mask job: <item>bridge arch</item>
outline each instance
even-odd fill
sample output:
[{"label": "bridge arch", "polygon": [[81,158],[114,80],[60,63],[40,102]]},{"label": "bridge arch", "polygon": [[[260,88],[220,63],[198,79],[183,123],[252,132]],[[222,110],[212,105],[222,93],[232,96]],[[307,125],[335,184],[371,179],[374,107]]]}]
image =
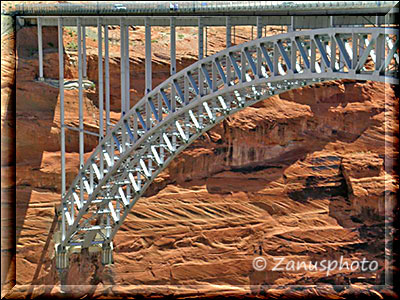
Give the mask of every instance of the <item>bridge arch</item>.
[{"label": "bridge arch", "polygon": [[124,115],[97,147],[80,171],[63,198],[61,206],[62,220],[59,240],[56,246],[57,253],[64,254],[57,258],[57,267],[66,265],[64,253],[68,247],[84,248],[99,245],[103,247],[103,263],[111,263],[112,240],[129,212],[158,174],[163,171],[176,156],[204,133],[231,115],[269,97],[303,86],[335,79],[370,80],[398,84],[397,76],[399,61],[398,44],[398,30],[383,28],[330,28],[316,30],[292,32],[255,40],[229,48],[197,62],[172,76],[149,93]]}]

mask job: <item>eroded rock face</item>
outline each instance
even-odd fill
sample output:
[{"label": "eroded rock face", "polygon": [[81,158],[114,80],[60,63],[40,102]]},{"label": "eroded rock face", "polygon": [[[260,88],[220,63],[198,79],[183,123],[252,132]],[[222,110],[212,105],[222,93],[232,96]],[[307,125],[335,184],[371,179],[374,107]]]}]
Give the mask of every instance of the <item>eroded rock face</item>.
[{"label": "eroded rock face", "polygon": [[[105,286],[109,284],[124,285],[163,285],[170,291],[177,285],[198,285],[202,293],[212,293],[217,285],[238,286],[237,293],[260,292],[266,284],[311,284],[320,283],[343,284],[362,282],[373,284],[382,282],[385,215],[393,206],[399,182],[393,171],[398,143],[398,99],[389,85],[374,82],[332,81],[310,87],[306,87],[269,98],[230,117],[190,145],[155,181],[141,200],[135,206],[115,238],[114,266],[104,269],[97,254],[71,255],[71,269],[64,278],[68,284]],[[17,284],[51,285],[60,281],[54,266],[51,234],[55,229],[54,208],[60,201],[59,105],[58,89],[34,81],[37,74],[37,57],[26,50],[32,44],[23,38],[35,29],[20,30],[16,93],[17,121],[16,139],[17,181]],[[313,261],[343,256],[347,258],[377,260],[379,264],[379,273],[334,272],[329,276],[321,272],[308,273],[294,272],[255,271],[252,266],[253,257],[263,255],[271,267],[275,257],[284,256],[289,259]],[[67,139],[67,181],[71,183],[78,171],[78,141],[76,132],[69,132]],[[85,127],[98,131],[96,90],[85,90]],[[58,56],[49,43],[54,39],[54,29],[49,29],[43,36],[49,35],[45,53],[45,75],[57,77]],[[69,126],[77,126],[77,90],[65,91],[66,121]],[[96,41],[88,41],[88,78],[97,81],[97,57],[93,48]],[[168,78],[168,56],[159,55],[156,83]],[[113,122],[118,120],[119,76],[112,84]],[[133,102],[139,100],[142,94],[143,77],[138,76],[131,79]],[[66,78],[76,78],[75,53],[66,54]],[[197,57],[191,48],[180,52],[180,63],[183,68]],[[118,73],[118,50],[112,48],[111,73]],[[87,157],[97,144],[96,138],[87,138],[85,150]],[[223,48],[222,32],[215,32],[214,48]],[[143,61],[140,57],[131,61],[132,70],[143,70]],[[279,290],[269,290],[270,294],[280,294]],[[138,41],[143,32],[136,30]],[[159,45],[161,54],[167,50]],[[189,40],[191,32],[184,32]],[[70,37],[65,33],[66,44]]]}]

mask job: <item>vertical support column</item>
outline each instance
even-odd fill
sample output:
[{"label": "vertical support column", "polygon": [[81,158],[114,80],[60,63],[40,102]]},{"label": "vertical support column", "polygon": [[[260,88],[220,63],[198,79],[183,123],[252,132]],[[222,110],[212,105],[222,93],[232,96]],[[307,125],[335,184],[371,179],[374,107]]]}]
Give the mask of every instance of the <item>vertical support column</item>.
[{"label": "vertical support column", "polygon": [[332,35],[330,39],[330,43],[331,43],[330,47],[331,55],[331,62],[330,66],[332,71],[333,72],[337,71],[336,64],[336,41],[334,35]]},{"label": "vertical support column", "polygon": [[130,72],[129,53],[129,26],[125,24],[125,43],[124,41],[125,49],[124,53],[125,55],[125,95],[126,99],[125,100],[125,113],[129,112],[130,106]]},{"label": "vertical support column", "polygon": [[[170,21],[170,50],[171,62],[171,66],[170,70],[172,76],[176,73],[176,33],[175,18],[171,16]],[[171,110],[174,111],[176,106],[175,90],[173,86],[171,86]],[[172,137],[172,146],[175,147],[176,143],[176,137],[174,134]]]},{"label": "vertical support column", "polygon": [[297,47],[295,42],[295,38],[293,37],[291,40],[291,47],[290,52],[291,58],[290,56],[291,62],[291,70],[288,71],[292,74],[293,74],[298,72],[296,66],[297,68]]},{"label": "vertical support column", "polygon": [[231,20],[229,16],[227,16],[226,19],[226,48],[232,47],[231,46]]},{"label": "vertical support column", "polygon": [[275,42],[274,44],[273,49],[273,75],[275,76],[279,75],[278,64],[279,66],[279,60],[278,62],[279,56],[279,50]]},{"label": "vertical support column", "polygon": [[[261,65],[262,67],[262,55],[261,51],[259,47],[257,47],[257,76],[258,78],[262,78]],[[262,18],[261,16],[257,16],[257,21],[256,25],[257,29],[257,39],[263,38],[262,37],[262,30],[263,26],[262,22]]]},{"label": "vertical support column", "polygon": [[359,40],[359,56],[361,57],[363,55],[365,48],[365,39],[366,39],[364,35],[360,35]]},{"label": "vertical support column", "polygon": [[290,17],[291,22],[290,26],[288,28],[288,32],[293,32],[295,29],[295,17],[293,16]]},{"label": "vertical support column", "polygon": [[62,209],[62,222],[61,229],[62,241],[64,241],[66,232],[65,222],[64,207],[65,207],[64,198],[66,191],[65,158],[65,137],[64,104],[64,68],[63,45],[63,35],[62,20],[60,16],[58,19],[58,45],[59,67],[59,84],[60,106],[60,110],[61,142],[60,140],[61,148],[61,187]]},{"label": "vertical support column", "polygon": [[105,52],[105,93],[106,121],[106,133],[108,134],[110,130],[110,87],[109,66],[109,49],[108,30],[108,26],[106,23],[104,26],[104,32]]},{"label": "vertical support column", "polygon": [[[232,36],[231,27],[231,20],[229,16],[227,16],[226,19],[226,48],[227,48],[231,47],[232,43],[231,42],[231,34]],[[229,87],[232,78],[231,68],[231,62],[228,54],[226,57],[226,68],[227,84]]]},{"label": "vertical support column", "polygon": [[384,35],[379,33],[376,39],[375,48],[376,57],[375,66],[375,73],[376,71],[377,73],[381,66],[384,62],[385,52],[384,54],[385,47],[384,49],[385,44]]},{"label": "vertical support column", "polygon": [[77,22],[78,54],[78,74],[79,96],[79,154],[80,168],[82,168],[84,164],[84,156],[83,158],[84,150],[84,146],[83,117],[83,84],[82,61],[82,38],[81,34],[82,30],[81,23],[81,19],[79,18],[78,17]]},{"label": "vertical support column", "polygon": [[172,75],[176,73],[176,32],[175,19],[176,18],[172,17],[170,19],[170,56],[171,60],[170,67],[170,74]]},{"label": "vertical support column", "polygon": [[104,128],[103,121],[104,123],[104,118],[103,113],[104,115],[104,109],[103,105],[104,101],[103,82],[103,53],[102,46],[103,42],[102,33],[102,28],[101,19],[97,17],[98,42],[98,88],[99,110],[99,137],[100,141],[103,139],[104,135]]},{"label": "vertical support column", "polygon": [[351,68],[354,73],[356,66],[358,62],[358,35],[357,33],[353,33],[352,36],[352,53],[353,51],[352,58],[352,63]]},{"label": "vertical support column", "polygon": [[[101,19],[97,18],[98,41],[98,88],[99,110],[99,144],[103,140],[104,136],[104,102],[103,81],[103,53],[102,46],[103,42],[102,33],[102,28]],[[100,173],[102,178],[104,175],[104,166],[103,155],[100,155]]]},{"label": "vertical support column", "polygon": [[125,113],[125,106],[126,108],[125,101],[125,47],[124,42],[125,44],[125,37],[124,39],[125,33],[123,21],[122,17],[120,20],[120,57],[121,87],[121,118]]},{"label": "vertical support column", "polygon": [[334,20],[334,16],[330,16],[330,27],[333,27],[331,28],[335,27]]},{"label": "vertical support column", "polygon": [[315,39],[314,35],[310,36],[310,44],[311,49],[310,62],[310,68],[312,73],[315,73],[316,71],[316,65],[315,67],[316,61],[316,47],[314,39]]},{"label": "vertical support column", "polygon": [[[80,171],[84,164],[84,134],[83,129],[84,131],[83,124],[83,85],[82,62],[82,34],[81,19],[77,17],[77,27],[78,61],[78,74],[79,96],[79,153]],[[80,200],[83,201],[83,180],[81,180],[80,189]],[[73,215],[71,216],[73,219]],[[73,209],[72,212],[73,213]]]},{"label": "vertical support column", "polygon": [[39,80],[42,81],[44,80],[43,69],[43,51],[42,32],[42,21],[40,17],[38,18],[37,19],[37,23],[38,41],[38,49],[39,67]]},{"label": "vertical support column", "polygon": [[[147,16],[145,19],[145,94],[147,94],[151,91],[152,87],[152,78],[151,61],[152,63],[151,56],[151,33],[150,20]],[[147,100],[146,105],[146,120],[145,120],[147,128],[150,128],[151,124],[151,120],[150,119],[151,113],[149,103]],[[149,170],[151,172],[150,167]],[[150,159],[149,162],[150,164]]]},{"label": "vertical support column", "polygon": [[262,22],[262,18],[261,16],[257,16],[257,25],[256,23],[257,29],[257,39],[261,38],[262,36],[262,29],[263,25]]},{"label": "vertical support column", "polygon": [[209,27],[205,26],[205,57],[209,56],[208,55],[208,28]]},{"label": "vertical support column", "polygon": [[379,27],[380,27],[381,23],[380,21],[380,17],[377,15],[375,19],[376,26]]},{"label": "vertical support column", "polygon": [[203,49],[204,45],[204,28],[203,24],[202,19],[200,16],[198,19],[198,59],[200,60],[204,57],[204,53]]},{"label": "vertical support column", "polygon": [[152,89],[152,62],[151,41],[151,31],[150,20],[147,16],[145,19],[145,87],[146,89],[145,94],[148,94]]},{"label": "vertical support column", "polygon": [[82,63],[83,69],[83,78],[86,79],[87,79],[87,63],[86,46],[86,26],[82,26],[82,33],[83,39],[82,39],[83,57]]}]

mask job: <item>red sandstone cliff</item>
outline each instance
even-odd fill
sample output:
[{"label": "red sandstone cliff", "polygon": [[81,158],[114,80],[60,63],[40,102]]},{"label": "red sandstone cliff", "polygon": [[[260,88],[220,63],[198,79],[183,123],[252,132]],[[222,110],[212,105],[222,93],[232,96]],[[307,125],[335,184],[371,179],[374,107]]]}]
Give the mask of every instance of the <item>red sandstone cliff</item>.
[{"label": "red sandstone cliff", "polygon": [[[115,239],[115,266],[103,268],[95,254],[72,255],[67,282],[74,285],[92,284],[91,295],[121,295],[145,291],[143,285],[159,286],[159,293],[175,293],[187,296],[187,289],[178,285],[195,285],[200,294],[231,293],[243,296],[251,292],[258,292],[268,285],[309,284],[352,284],[339,291],[330,286],[310,293],[325,295],[330,293],[344,295],[382,283],[385,246],[385,211],[390,220],[398,187],[398,178],[393,172],[398,142],[398,100],[391,86],[372,82],[334,81],[292,91],[270,98],[240,112],[218,125],[184,151],[154,183],[134,208]],[[58,282],[53,259],[53,245],[49,235],[54,228],[54,206],[60,202],[59,122],[58,89],[35,80],[37,72],[36,28],[23,28],[17,33],[16,104],[16,228],[17,232],[16,281],[18,285],[42,285],[35,293],[40,294],[56,293],[57,289],[50,286]],[[269,263],[277,256],[285,256],[294,260],[319,260],[327,257],[378,260],[380,271],[371,273],[333,272],[329,277],[320,272],[305,273],[254,271],[251,260],[261,251]],[[131,96],[133,104],[141,98],[144,89],[143,28],[133,28],[131,32],[133,46],[131,50]],[[161,30],[154,30],[154,86],[168,78],[168,36]],[[44,28],[44,72],[46,78],[58,78],[58,65],[56,28]],[[180,69],[196,61],[196,29],[180,29],[182,35],[178,41],[178,64]],[[119,48],[115,44],[111,49],[111,82],[113,121],[118,120],[119,76]],[[67,132],[67,180],[71,181],[78,172],[77,133]],[[98,129],[96,89],[85,89],[85,126],[92,130]],[[71,30],[64,33],[67,50],[65,57],[66,79],[76,79],[76,53],[67,47],[75,36]],[[66,90],[65,95],[67,125],[77,126],[77,90]],[[97,81],[96,41],[88,40],[88,80]],[[212,53],[224,48],[224,29],[211,29],[208,46]],[[88,156],[98,141],[88,136],[85,149]],[[250,29],[238,30],[237,44],[250,36]],[[29,293],[33,290],[27,286],[13,289],[12,296]],[[2,132],[6,125],[7,102],[2,101]],[[273,288],[266,291],[271,295],[281,295],[288,291]],[[2,84],[2,95],[12,95],[10,87]],[[8,170],[10,163],[2,166],[2,173]],[[5,63],[12,65],[12,53]],[[84,292],[74,287],[77,296]],[[115,288],[107,288],[108,284],[116,284]],[[13,77],[11,67],[7,76]]]}]

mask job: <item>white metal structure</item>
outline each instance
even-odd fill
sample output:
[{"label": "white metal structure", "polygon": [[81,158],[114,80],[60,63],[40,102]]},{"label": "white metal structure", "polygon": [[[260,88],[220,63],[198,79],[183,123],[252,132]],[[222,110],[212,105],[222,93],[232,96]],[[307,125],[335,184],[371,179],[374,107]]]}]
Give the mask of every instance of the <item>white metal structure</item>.
[{"label": "white metal structure", "polygon": [[[178,154],[205,132],[228,116],[270,96],[303,86],[335,79],[371,80],[398,84],[399,58],[399,34],[397,29],[370,27],[364,28],[330,28],[305,31],[294,31],[274,36],[262,38],[228,48],[212,56],[201,58],[198,62],[175,74],[175,64],[171,70],[172,76],[153,90],[147,90],[145,95],[132,109],[124,102],[122,109],[125,113],[115,126],[101,129],[99,145],[82,167],[78,175],[63,195],[60,211],[62,218],[59,241],[56,246],[57,267],[61,269],[68,267],[68,250],[92,247],[101,247],[103,264],[112,263],[112,240],[130,211],[159,173],[163,171]],[[120,68],[126,70],[126,48],[121,50],[125,58]],[[146,64],[146,70],[151,73],[151,65]],[[145,86],[151,89],[151,83]],[[173,19],[170,26],[175,26]]]}]

